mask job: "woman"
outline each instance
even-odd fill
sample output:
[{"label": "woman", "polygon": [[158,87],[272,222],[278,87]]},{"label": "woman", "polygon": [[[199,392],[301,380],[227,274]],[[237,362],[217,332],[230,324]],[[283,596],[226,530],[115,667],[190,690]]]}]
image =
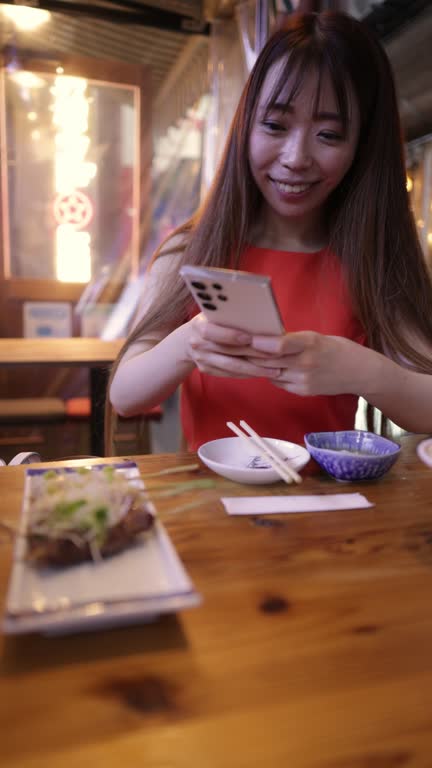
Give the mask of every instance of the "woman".
[{"label": "woman", "polygon": [[[359,394],[408,431],[432,431],[432,289],[417,236],[406,189],[403,149],[394,83],[386,54],[361,23],[339,12],[292,15],[284,27],[273,35],[259,56],[240,99],[217,176],[202,208],[164,243],[153,259],[140,319],[123,350],[112,377],[110,396],[114,408],[123,415],[135,415],[162,401],[182,383],[182,423],[191,450],[207,440],[227,435],[226,420],[246,419],[259,433],[301,442],[306,431],[352,428]],[[210,323],[196,311],[177,271],[182,263],[234,267],[271,276],[287,333],[280,336],[254,337]]]}]

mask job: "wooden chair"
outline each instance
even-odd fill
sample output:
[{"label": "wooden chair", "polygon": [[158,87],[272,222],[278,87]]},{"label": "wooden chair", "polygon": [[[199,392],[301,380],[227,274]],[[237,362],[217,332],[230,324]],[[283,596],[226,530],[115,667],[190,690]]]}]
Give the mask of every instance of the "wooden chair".
[{"label": "wooden chair", "polygon": [[41,455],[35,452],[28,451],[26,452],[21,452],[17,454],[7,463],[2,459],[0,457],[0,467],[8,465],[8,466],[26,464],[30,464],[37,463],[41,462]]},{"label": "wooden chair", "polygon": [[44,456],[47,460],[57,458],[59,451],[59,425],[65,423],[66,413],[65,405],[62,399],[53,397],[39,397],[35,398],[0,398],[0,453],[8,463],[18,451],[36,451]]},{"label": "wooden chair", "polygon": [[[114,416],[113,455],[151,453],[150,423],[161,420],[163,413],[162,406],[156,406],[140,416],[129,418]],[[66,430],[71,424],[79,427],[81,431],[81,437],[79,442],[81,454],[89,451],[89,435],[88,426],[90,414],[90,398],[83,397],[81,398],[71,398],[66,401]]]}]

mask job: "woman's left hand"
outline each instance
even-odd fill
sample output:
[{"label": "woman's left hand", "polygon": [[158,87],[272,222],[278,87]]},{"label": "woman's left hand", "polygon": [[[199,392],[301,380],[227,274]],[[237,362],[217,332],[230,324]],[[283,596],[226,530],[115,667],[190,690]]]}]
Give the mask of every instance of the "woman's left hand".
[{"label": "woman's left hand", "polygon": [[253,336],[252,347],[259,354],[265,353],[267,357],[253,358],[253,362],[263,367],[281,368],[281,372],[277,377],[271,380],[273,384],[295,394],[302,395],[315,395],[360,394],[365,388],[365,384],[371,381],[371,377],[378,373],[376,367],[379,363],[380,355],[354,342],[342,337],[324,335],[310,331],[288,333],[278,337]]}]

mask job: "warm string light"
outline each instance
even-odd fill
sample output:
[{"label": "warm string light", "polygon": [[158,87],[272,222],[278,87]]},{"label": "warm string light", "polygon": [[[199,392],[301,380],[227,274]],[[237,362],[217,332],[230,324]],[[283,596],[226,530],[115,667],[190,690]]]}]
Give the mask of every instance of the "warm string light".
[{"label": "warm string light", "polygon": [[30,31],[37,28],[50,20],[51,16],[50,12],[46,10],[26,6],[14,5],[3,5],[2,10],[3,14],[11,20],[19,30]]},{"label": "warm string light", "polygon": [[[412,191],[414,185],[413,180],[411,177],[407,175],[406,182],[406,187],[408,192]],[[423,230],[425,227],[425,222],[422,218],[418,218],[416,222],[418,229]],[[432,247],[432,232],[428,232],[426,238],[428,246]],[[432,210],[432,202],[431,204],[431,212]]]},{"label": "warm string light", "polygon": [[42,77],[40,77],[32,72],[24,70],[18,70],[16,71],[12,71],[9,76],[12,81],[21,88],[27,90],[37,89],[44,87],[45,83]]}]

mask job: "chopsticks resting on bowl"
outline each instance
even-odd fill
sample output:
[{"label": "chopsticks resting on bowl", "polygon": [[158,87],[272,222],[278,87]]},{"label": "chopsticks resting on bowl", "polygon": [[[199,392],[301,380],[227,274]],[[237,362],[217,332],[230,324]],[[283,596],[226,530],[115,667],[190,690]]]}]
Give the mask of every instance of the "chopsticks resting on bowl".
[{"label": "chopsticks resting on bowl", "polygon": [[272,467],[288,485],[292,482],[301,483],[302,479],[295,469],[288,464],[279,454],[242,419],[239,425],[245,430],[244,432],[232,422],[226,422],[228,428],[247,443],[248,447],[259,454],[263,459],[269,463]]}]

